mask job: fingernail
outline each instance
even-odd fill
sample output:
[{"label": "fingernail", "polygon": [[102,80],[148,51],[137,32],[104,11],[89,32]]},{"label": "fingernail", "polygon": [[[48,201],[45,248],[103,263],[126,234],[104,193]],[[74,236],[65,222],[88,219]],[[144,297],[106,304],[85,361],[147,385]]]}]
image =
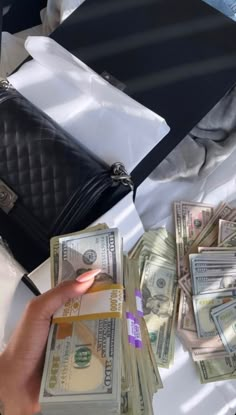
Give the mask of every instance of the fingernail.
[{"label": "fingernail", "polygon": [[77,282],[82,283],[87,282],[95,278],[96,274],[97,276],[101,271],[101,269],[95,269],[97,270],[92,270],[84,273],[78,277],[76,279]]}]

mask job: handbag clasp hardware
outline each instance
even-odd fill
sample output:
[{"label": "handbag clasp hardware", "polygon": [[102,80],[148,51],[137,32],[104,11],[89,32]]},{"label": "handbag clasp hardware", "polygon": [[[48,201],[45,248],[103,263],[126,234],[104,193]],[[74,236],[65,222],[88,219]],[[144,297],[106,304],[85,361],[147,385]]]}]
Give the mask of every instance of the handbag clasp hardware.
[{"label": "handbag clasp hardware", "polygon": [[3,78],[0,78],[0,86],[4,88],[4,89],[8,89],[10,88],[10,84],[8,80]]},{"label": "handbag clasp hardware", "polygon": [[8,214],[12,209],[13,208],[18,197],[17,196],[0,178],[0,207],[4,212]]},{"label": "handbag clasp hardware", "polygon": [[120,162],[115,162],[117,163],[112,164],[111,169],[112,169],[112,173],[111,177],[114,182],[120,182],[125,186],[129,186],[132,191],[134,187],[133,182],[131,177],[126,170],[124,165]]}]

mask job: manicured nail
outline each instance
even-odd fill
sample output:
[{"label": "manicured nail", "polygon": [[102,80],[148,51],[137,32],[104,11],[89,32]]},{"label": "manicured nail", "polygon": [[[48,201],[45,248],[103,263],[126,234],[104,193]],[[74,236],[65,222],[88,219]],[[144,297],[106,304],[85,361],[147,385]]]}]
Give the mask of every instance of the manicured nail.
[{"label": "manicured nail", "polygon": [[95,270],[91,270],[87,272],[84,273],[78,277],[76,279],[77,282],[82,283],[87,282],[95,278],[95,276],[99,274],[101,271],[101,269],[97,269]]}]

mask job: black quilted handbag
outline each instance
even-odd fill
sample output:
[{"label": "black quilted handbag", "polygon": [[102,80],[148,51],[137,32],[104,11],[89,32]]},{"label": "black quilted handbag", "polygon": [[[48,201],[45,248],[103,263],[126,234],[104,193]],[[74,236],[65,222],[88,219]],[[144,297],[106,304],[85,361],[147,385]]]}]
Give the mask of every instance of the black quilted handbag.
[{"label": "black quilted handbag", "polygon": [[126,194],[132,185],[131,178],[127,174],[122,164],[118,163],[110,167],[100,160],[74,138],[67,133],[49,117],[33,105],[21,95],[6,81],[0,81],[0,88],[0,209],[0,234],[6,238],[15,255],[28,270],[32,269],[49,255],[49,240],[52,236],[79,230],[85,227],[107,210],[109,202],[118,187]]}]

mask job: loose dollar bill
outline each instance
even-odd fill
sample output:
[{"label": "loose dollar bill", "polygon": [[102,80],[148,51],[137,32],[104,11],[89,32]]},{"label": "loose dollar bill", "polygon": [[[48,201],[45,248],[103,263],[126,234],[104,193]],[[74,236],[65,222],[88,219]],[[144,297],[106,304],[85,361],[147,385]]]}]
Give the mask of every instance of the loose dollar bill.
[{"label": "loose dollar bill", "polygon": [[217,329],[223,343],[228,353],[232,353],[236,352],[236,299],[227,303],[219,306],[213,309],[211,313],[212,317]]},{"label": "loose dollar bill", "polygon": [[152,230],[145,232],[136,245],[129,254],[129,258],[134,258],[138,260],[140,273],[141,275],[143,268],[144,264],[151,254],[155,255],[156,259],[165,260],[172,264],[175,264],[176,258],[176,254],[175,241],[172,235],[164,228],[160,228],[157,230]]},{"label": "loose dollar bill", "polygon": [[236,291],[227,291],[223,292],[216,292],[204,294],[193,296],[193,303],[196,325],[199,338],[200,337],[213,337],[218,335],[218,331],[216,326],[211,316],[211,312],[214,312],[215,307],[227,303],[233,299],[236,295]]},{"label": "loose dollar bill", "polygon": [[235,247],[236,249],[236,232],[235,232],[230,235],[222,242],[221,243],[219,246],[222,247],[231,248]]},{"label": "loose dollar bill", "polygon": [[187,202],[181,201],[182,226],[182,233],[184,254],[189,251],[190,248],[195,240],[201,232],[206,226],[209,222],[213,215],[214,209],[212,205],[203,204],[194,202]]},{"label": "loose dollar bill", "polygon": [[236,232],[236,222],[233,222],[220,219],[219,222],[218,242],[218,245],[220,245],[224,240],[230,236],[235,232]]},{"label": "loose dollar bill", "polygon": [[176,297],[177,284],[176,271],[172,269],[159,266],[154,262],[147,260],[145,263],[142,275],[141,288],[142,288],[144,317],[146,322],[153,350],[156,360],[158,366],[167,367],[169,366],[171,351],[171,340],[174,330],[174,313]]},{"label": "loose dollar bill", "polygon": [[186,272],[184,270],[184,257],[192,245],[195,240],[210,220],[213,215],[213,208],[212,206],[195,202],[189,202],[182,201],[174,203],[174,213],[176,232],[177,256],[178,263],[177,264],[178,274],[178,278],[183,277]]},{"label": "loose dollar bill", "polygon": [[236,355],[234,354],[230,356],[221,357],[221,358],[202,361],[196,363],[199,371],[201,382],[204,384],[209,382],[213,382],[225,380],[232,380],[236,379]]},{"label": "loose dollar bill", "polygon": [[187,348],[191,353],[193,349],[207,349],[211,351],[211,353],[218,352],[224,350],[222,343],[219,336],[211,338],[199,338],[197,332],[192,303],[191,299],[187,296],[186,296],[182,290],[180,293],[180,298],[178,315],[177,330],[179,336],[182,340]]},{"label": "loose dollar bill", "polygon": [[200,347],[198,348],[193,348],[191,349],[191,353],[193,361],[197,362],[205,360],[219,359],[220,358],[227,357],[228,355],[223,346],[221,349],[215,350],[214,348],[210,348]]},{"label": "loose dollar bill", "polygon": [[189,257],[193,293],[196,295],[213,291],[232,289],[236,288],[236,256],[235,252],[220,252],[215,252],[196,254],[191,254]]}]

